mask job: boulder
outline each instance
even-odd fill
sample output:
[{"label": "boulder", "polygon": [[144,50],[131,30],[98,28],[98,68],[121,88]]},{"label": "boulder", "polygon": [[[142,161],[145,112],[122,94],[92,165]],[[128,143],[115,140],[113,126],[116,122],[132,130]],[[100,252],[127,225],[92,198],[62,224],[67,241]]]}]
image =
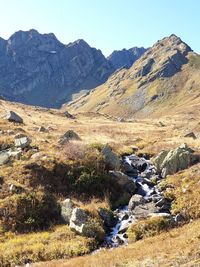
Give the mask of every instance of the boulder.
[{"label": "boulder", "polygon": [[61,216],[65,223],[69,224],[70,223],[70,219],[72,215],[72,212],[75,206],[73,202],[72,203],[71,199],[68,198],[64,200],[61,205]]},{"label": "boulder", "polygon": [[75,140],[80,141],[81,139],[77,133],[72,130],[68,130],[64,135],[62,135],[59,141],[60,144],[64,144],[64,143],[69,141],[71,140]]},{"label": "boulder", "polygon": [[38,132],[48,132],[48,128],[47,130],[44,126],[40,126],[38,129]]},{"label": "boulder", "polygon": [[194,132],[190,132],[186,134],[185,133],[184,137],[189,137],[190,138],[197,139],[196,134],[195,136]]},{"label": "boulder", "polygon": [[159,210],[154,202],[150,202],[146,200],[145,199],[145,198],[138,194],[136,194],[132,196],[129,202],[128,207],[129,212],[137,219],[141,219],[146,218],[152,213],[157,213]]},{"label": "boulder", "polygon": [[115,154],[109,146],[105,146],[102,150],[102,152],[101,152],[104,157],[105,161],[108,166],[109,169],[115,170],[119,170],[121,166],[121,162],[119,158],[116,153]]},{"label": "boulder", "polygon": [[2,165],[8,163],[10,158],[9,154],[6,152],[0,152],[0,165]]},{"label": "boulder", "polygon": [[154,159],[154,163],[156,167],[158,172],[161,172],[163,177],[165,177],[169,174],[173,174],[180,170],[186,169],[187,168],[193,164],[198,161],[198,156],[192,153],[195,152],[185,144],[182,144],[177,148],[173,150],[169,151],[163,151]]},{"label": "boulder", "polygon": [[129,177],[125,174],[120,171],[111,171],[110,169],[109,173],[116,181],[119,185],[123,187],[128,193],[133,194],[134,194],[136,190],[136,186],[134,181],[129,179]]},{"label": "boulder", "polygon": [[99,214],[104,223],[104,225],[107,229],[108,228],[114,227],[117,222],[118,219],[117,218],[112,211],[102,208],[99,208]]},{"label": "boulder", "polygon": [[65,117],[66,117],[70,119],[75,119],[75,116],[71,114],[67,111],[63,111],[65,112],[63,113]]},{"label": "boulder", "polygon": [[5,117],[8,121],[10,121],[18,123],[23,123],[23,119],[16,113],[12,111],[8,111]]},{"label": "boulder", "polygon": [[31,139],[25,136],[24,137],[16,138],[15,139],[15,146],[18,147],[23,148],[28,147],[31,143]]},{"label": "boulder", "polygon": [[85,211],[80,208],[77,208],[77,207],[73,209],[72,214],[70,220],[70,225],[69,223],[70,228],[74,230],[78,233],[82,235],[87,237],[91,237],[95,238],[100,241],[102,241],[104,238],[105,233],[99,222],[95,221],[90,217],[89,217]]},{"label": "boulder", "polygon": [[88,219],[88,215],[86,213],[83,209],[79,208],[77,208],[77,207],[73,209],[72,212],[70,220],[70,228],[73,229],[79,233],[83,234],[83,228]]},{"label": "boulder", "polygon": [[144,198],[140,195],[138,194],[136,194],[132,196],[129,202],[128,207],[129,210],[134,210],[136,206],[144,204],[146,202]]}]

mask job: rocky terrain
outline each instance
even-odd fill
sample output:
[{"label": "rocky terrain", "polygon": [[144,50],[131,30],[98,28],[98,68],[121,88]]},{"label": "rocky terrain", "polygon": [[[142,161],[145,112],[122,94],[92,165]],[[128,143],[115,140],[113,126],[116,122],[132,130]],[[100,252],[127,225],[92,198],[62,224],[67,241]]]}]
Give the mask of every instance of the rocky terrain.
[{"label": "rocky terrain", "polygon": [[[124,256],[119,262],[122,267],[126,258],[130,260],[129,249],[134,243],[138,254],[140,250],[139,245],[142,239],[148,251],[152,243],[151,238],[155,239],[155,244],[160,241],[160,234],[173,233],[174,229],[187,225],[191,228],[183,228],[184,233],[196,227],[200,216],[199,207],[199,139],[200,130],[198,120],[199,115],[197,107],[192,115],[193,119],[185,117],[184,113],[168,117],[134,120],[136,121],[121,121],[117,118],[98,113],[80,113],[72,114],[66,111],[27,106],[0,100],[0,151],[0,162],[1,166],[0,175],[0,227],[1,231],[0,266],[23,265],[29,263],[40,262],[35,266],[43,266],[42,261],[65,259],[90,253],[95,250],[98,257],[105,252],[105,266],[112,266],[110,262],[116,259],[108,248],[126,245],[128,249],[123,252]],[[179,254],[173,254],[173,262],[182,261],[186,263],[190,260],[196,261],[199,238],[193,235],[193,241],[187,246],[190,251],[190,257],[184,258]],[[46,263],[52,266],[65,266],[69,261],[54,261]],[[77,266],[77,261],[84,261],[88,258],[78,258],[68,266]],[[147,258],[140,252],[143,258],[138,261],[142,262]],[[162,264],[166,261],[165,257],[159,260]],[[96,266],[102,266],[102,261],[100,261]],[[94,260],[92,255],[88,260]],[[94,264],[87,262],[86,266]],[[84,266],[82,262],[78,265]]]},{"label": "rocky terrain", "polygon": [[121,59],[121,53],[116,55],[111,56],[110,60],[106,59],[100,50],[91,47],[83,40],[78,40],[67,45],[62,44],[53,33],[47,34],[41,34],[34,29],[27,31],[19,31],[15,33],[7,40],[0,38],[0,95],[5,99],[33,105],[37,105],[47,107],[60,107],[62,103],[73,99],[105,82],[110,75],[118,68],[114,61],[124,61],[117,65],[125,64],[130,67],[133,62],[141,55],[143,50],[134,48],[126,53],[132,54]]},{"label": "rocky terrain", "polygon": [[108,56],[108,60],[115,70],[117,70],[121,68],[130,68],[136,60],[140,58],[146,51],[148,49],[146,49],[142,47],[140,48],[136,47],[132,47],[134,48],[118,50],[113,51],[111,55]]},{"label": "rocky terrain", "polygon": [[[175,34],[158,42],[144,53],[129,69],[123,68],[112,74],[105,84],[60,109],[56,109],[25,105],[0,99],[0,256],[0,266],[31,266],[36,267],[49,266],[58,267],[89,266],[102,267],[117,266],[121,267],[140,266],[199,266],[200,252],[199,226],[200,222],[200,182],[199,178],[200,168],[200,123],[199,78],[200,58]],[[53,35],[41,36],[35,31],[16,33],[19,39],[36,41],[37,47],[34,53],[39,53],[38,46],[42,45],[41,60],[45,49],[56,49],[49,40],[53,38],[54,42],[58,42]],[[77,52],[80,43],[85,41],[79,41],[60,49],[71,49],[70,55]],[[16,65],[24,60],[17,58]],[[42,44],[44,36],[48,43]],[[17,43],[12,40],[11,44],[15,47]],[[1,41],[7,46],[7,41]],[[26,59],[23,64],[29,64]],[[95,54],[99,51],[93,50]]]},{"label": "rocky terrain", "polygon": [[106,114],[127,118],[153,116],[157,116],[171,112],[170,106],[173,106],[177,113],[179,108],[190,105],[199,97],[198,91],[200,78],[199,75],[199,63],[200,57],[196,53],[192,52],[191,48],[174,34],[159,41],[145,52],[133,65],[129,70],[123,69],[114,73],[108,80],[108,81],[94,90],[92,90],[90,94],[83,96],[79,99],[72,102],[68,105],[68,109],[75,112],[96,111]]}]

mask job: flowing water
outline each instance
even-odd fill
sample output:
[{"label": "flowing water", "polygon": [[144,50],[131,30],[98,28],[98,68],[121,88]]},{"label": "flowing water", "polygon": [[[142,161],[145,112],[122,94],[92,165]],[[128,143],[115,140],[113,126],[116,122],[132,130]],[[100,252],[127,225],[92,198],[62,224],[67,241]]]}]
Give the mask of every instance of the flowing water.
[{"label": "flowing water", "polygon": [[[141,158],[135,155],[131,155],[123,157],[123,164],[126,168],[125,174],[136,184],[137,188],[136,194],[138,194],[142,196],[147,204],[147,210],[149,205],[154,207],[154,203],[163,199],[162,193],[159,190],[157,185],[162,178],[157,175],[155,166],[148,160],[144,158]],[[126,232],[129,225],[134,223],[138,219],[135,217],[134,210],[129,210],[128,206],[117,208],[114,212],[118,219],[117,223],[114,227],[110,229],[110,231],[106,237],[106,245],[112,247],[116,247],[122,244],[126,245],[128,242],[128,237]],[[170,215],[170,211],[166,210],[162,211],[162,209],[152,213],[150,211],[148,216],[157,216],[161,215],[166,216]],[[155,179],[157,179],[157,184],[155,184]],[[154,183],[152,182],[154,178]]]}]

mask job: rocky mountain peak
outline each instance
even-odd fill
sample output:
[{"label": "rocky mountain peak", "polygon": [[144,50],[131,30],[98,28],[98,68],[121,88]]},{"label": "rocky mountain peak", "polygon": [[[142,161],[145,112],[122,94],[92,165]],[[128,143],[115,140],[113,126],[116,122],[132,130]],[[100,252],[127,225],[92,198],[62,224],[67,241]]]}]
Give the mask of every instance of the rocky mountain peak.
[{"label": "rocky mountain peak", "polygon": [[108,60],[115,70],[122,68],[130,68],[136,60],[140,58],[145,52],[148,49],[146,49],[142,47],[132,47],[134,48],[118,50],[113,51],[111,55],[107,58]]},{"label": "rocky mountain peak", "polygon": [[178,37],[173,34],[168,37],[163,38],[163,39],[158,41],[146,52],[144,54],[131,69],[131,78],[145,77],[146,81],[152,81],[160,77],[168,77],[172,76],[176,73],[181,70],[182,65],[188,62],[187,54],[192,51],[191,48]]}]

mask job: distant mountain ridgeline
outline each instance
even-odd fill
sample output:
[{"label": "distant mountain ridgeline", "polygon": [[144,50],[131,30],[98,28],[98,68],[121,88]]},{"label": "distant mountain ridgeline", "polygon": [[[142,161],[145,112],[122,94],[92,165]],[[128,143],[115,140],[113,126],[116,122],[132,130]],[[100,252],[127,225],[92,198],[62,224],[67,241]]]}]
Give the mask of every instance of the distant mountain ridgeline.
[{"label": "distant mountain ridgeline", "polygon": [[65,45],[58,41],[54,34],[41,34],[34,30],[28,31],[19,31],[15,33],[7,40],[0,38],[0,95],[6,99],[13,101],[21,102],[27,104],[49,107],[60,107],[61,104],[73,99],[73,95],[78,95],[100,85],[105,82],[108,78],[117,68],[128,67],[137,59],[138,59],[145,50],[136,48],[115,52],[107,59],[104,56],[101,51],[91,47],[83,40],[78,40],[72,43]]}]

